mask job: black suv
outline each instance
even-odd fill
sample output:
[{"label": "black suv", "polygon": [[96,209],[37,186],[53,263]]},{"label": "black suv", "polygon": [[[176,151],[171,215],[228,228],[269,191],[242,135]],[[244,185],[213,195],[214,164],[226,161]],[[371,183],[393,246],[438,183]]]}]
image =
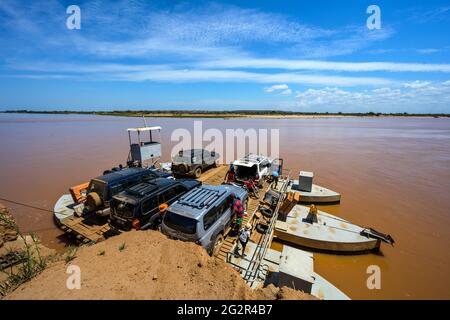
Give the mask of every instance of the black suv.
[{"label": "black suv", "polygon": [[214,151],[210,151],[202,149],[191,149],[187,150],[180,150],[178,154],[172,158],[171,170],[174,176],[192,176],[198,179],[203,172],[211,167],[217,166],[217,161],[219,158],[219,154]]},{"label": "black suv", "polygon": [[138,184],[114,196],[111,203],[110,225],[114,228],[121,230],[128,231],[133,228],[138,229],[147,229],[151,227],[149,221],[152,216],[159,213],[159,205],[164,204],[169,205],[177,200],[181,196],[190,190],[202,184],[199,181],[190,179],[181,179],[177,180],[161,178],[157,178],[149,182]]},{"label": "black suv", "polygon": [[109,207],[112,197],[127,188],[145,181],[150,181],[157,178],[166,178],[171,175],[154,169],[144,168],[125,168],[111,171],[105,171],[103,175],[95,178],[90,181],[87,191],[87,196],[85,204],[87,212],[95,212],[101,216],[109,216]]}]

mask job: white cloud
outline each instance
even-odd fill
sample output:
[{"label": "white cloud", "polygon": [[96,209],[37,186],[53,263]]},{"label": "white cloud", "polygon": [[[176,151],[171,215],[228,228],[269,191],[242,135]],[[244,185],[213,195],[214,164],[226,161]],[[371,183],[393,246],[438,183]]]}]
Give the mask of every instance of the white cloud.
[{"label": "white cloud", "polygon": [[304,91],[297,92],[296,96],[298,105],[301,109],[319,111],[334,108],[343,112],[365,112],[369,111],[392,112],[435,112],[450,113],[450,88],[439,84],[433,84],[426,86],[422,86],[420,91],[410,87],[405,87],[404,89],[396,88],[384,87],[371,90],[346,90],[336,87],[327,87],[319,89],[308,89]]},{"label": "white cloud", "polygon": [[421,81],[417,80],[415,81],[410,83],[406,83],[403,85],[405,88],[416,89],[420,89],[426,87],[430,85],[430,82],[426,81]]},{"label": "white cloud", "polygon": [[280,84],[278,85],[273,85],[269,87],[265,87],[264,90],[267,93],[278,93],[279,95],[288,96],[292,94],[292,90],[289,88],[287,84]]},{"label": "white cloud", "polygon": [[290,89],[285,89],[287,90],[283,90],[280,94],[286,96],[288,96],[292,94],[292,90]]},{"label": "white cloud", "polygon": [[282,84],[278,85],[273,85],[269,87],[264,88],[264,91],[267,93],[271,93],[278,90],[284,90],[288,89],[288,85],[286,84]]}]

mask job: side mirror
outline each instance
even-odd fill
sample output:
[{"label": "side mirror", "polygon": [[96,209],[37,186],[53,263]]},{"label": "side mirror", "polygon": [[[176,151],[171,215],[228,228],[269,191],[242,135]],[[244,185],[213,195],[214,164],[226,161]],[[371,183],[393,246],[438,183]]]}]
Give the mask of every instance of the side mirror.
[{"label": "side mirror", "polygon": [[214,151],[212,151],[211,154],[212,157],[215,157],[216,156],[216,152]]}]

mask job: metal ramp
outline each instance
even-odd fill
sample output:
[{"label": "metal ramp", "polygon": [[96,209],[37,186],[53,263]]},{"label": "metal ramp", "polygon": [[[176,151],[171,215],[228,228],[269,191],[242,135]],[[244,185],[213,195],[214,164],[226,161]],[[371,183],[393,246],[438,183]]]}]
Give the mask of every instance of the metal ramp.
[{"label": "metal ramp", "polygon": [[[235,244],[237,240],[237,235],[229,235],[225,239],[216,257],[222,260],[227,261],[227,257],[230,252],[233,252]],[[253,217],[257,210],[261,200],[263,199],[265,192],[260,192],[260,198],[256,199],[250,198],[247,205],[247,215],[245,215],[242,225],[246,225]],[[268,188],[267,182],[264,187],[267,192]]]},{"label": "metal ramp", "polygon": [[[246,245],[248,246],[251,244],[252,250],[249,258],[244,257],[236,261],[234,256],[235,240],[232,245],[223,249],[230,248],[226,254],[225,260],[232,266],[239,271],[242,277],[250,287],[255,288],[259,286],[265,279],[269,270],[270,264],[265,262],[266,254],[270,251],[270,247],[273,237],[275,225],[278,218],[278,214],[282,203],[286,196],[287,192],[287,188],[290,182],[290,173],[289,169],[285,175],[285,179],[280,179],[279,184],[281,183],[280,192],[280,197],[273,214],[268,223],[267,231],[259,238],[257,242],[252,242]],[[248,216],[248,220],[258,222],[257,220],[253,219],[258,210],[258,205],[256,207],[250,216]]]}]

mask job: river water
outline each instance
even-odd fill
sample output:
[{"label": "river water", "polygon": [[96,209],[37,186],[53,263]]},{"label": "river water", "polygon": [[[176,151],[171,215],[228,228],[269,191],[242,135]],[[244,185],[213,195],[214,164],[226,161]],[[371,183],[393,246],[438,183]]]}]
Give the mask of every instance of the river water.
[{"label": "river water", "polygon": [[[285,167],[290,168],[296,177],[299,170],[314,171],[316,183],[340,192],[343,196],[340,205],[321,206],[320,209],[361,225],[368,226],[392,235],[396,241],[394,248],[383,243],[381,253],[353,256],[339,256],[327,254],[315,254],[315,271],[320,274],[354,299],[450,299],[450,171],[450,118],[381,118],[266,119],[217,119],[147,118],[147,125],[162,125],[163,160],[167,161],[174,142],[170,141],[172,131],[181,127],[193,132],[193,120],[203,120],[203,129],[216,128],[220,130],[241,128],[279,129],[280,141],[280,156],[285,159]],[[143,125],[142,119],[100,116],[0,114],[0,198],[15,200],[51,210],[61,194],[66,193],[69,187],[87,181],[104,170],[125,162],[128,152],[128,138],[125,128]],[[1,201],[12,209],[20,227],[25,231],[36,231],[46,245],[59,249],[65,245],[60,232],[54,225],[51,213],[22,207]],[[381,289],[369,290],[366,285],[367,269],[371,264],[381,268]]]}]

